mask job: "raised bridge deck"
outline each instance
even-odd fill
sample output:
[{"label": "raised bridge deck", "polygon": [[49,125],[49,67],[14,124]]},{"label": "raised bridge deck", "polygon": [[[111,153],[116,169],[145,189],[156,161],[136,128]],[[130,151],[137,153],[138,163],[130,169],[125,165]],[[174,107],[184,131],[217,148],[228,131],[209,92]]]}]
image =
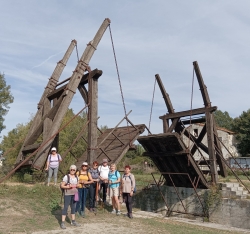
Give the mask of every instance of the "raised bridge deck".
[{"label": "raised bridge deck", "polygon": [[[138,136],[142,133],[143,133],[146,127],[144,124],[139,124],[141,125],[127,126],[123,127],[119,127],[115,129],[111,128],[112,129],[107,129],[99,136],[97,145],[100,146],[96,149],[92,149],[92,150],[96,150],[96,158],[93,160],[97,160],[100,164],[103,158],[107,158],[110,162],[118,163],[129,149],[130,147],[130,141],[132,145],[132,143],[137,140]],[[83,162],[87,160],[87,151],[85,151],[83,155],[80,157],[76,163],[76,165],[79,169]],[[107,137],[105,141],[103,140]]]},{"label": "raised bridge deck", "polygon": [[[167,185],[172,186],[174,185],[178,187],[188,187],[192,188],[194,184],[194,186],[198,188],[208,188],[207,181],[199,167],[196,163],[192,156],[189,156],[189,151],[182,140],[178,133],[162,133],[164,134],[151,135],[138,137],[138,142],[143,146],[146,151],[144,154],[150,157],[153,161],[166,180]],[[190,174],[191,182],[187,175],[187,174]],[[169,174],[172,178],[170,180]]]}]

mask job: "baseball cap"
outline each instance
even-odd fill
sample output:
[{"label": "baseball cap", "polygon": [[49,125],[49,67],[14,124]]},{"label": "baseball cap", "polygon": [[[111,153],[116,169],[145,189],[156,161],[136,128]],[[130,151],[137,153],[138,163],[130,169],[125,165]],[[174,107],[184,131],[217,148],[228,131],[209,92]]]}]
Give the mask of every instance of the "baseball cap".
[{"label": "baseball cap", "polygon": [[89,166],[88,165],[88,163],[87,162],[83,162],[82,166],[83,165]]},{"label": "baseball cap", "polygon": [[108,161],[107,159],[103,159],[103,163],[105,162],[109,162]]},{"label": "baseball cap", "polygon": [[71,169],[75,169],[76,171],[77,167],[75,165],[71,165],[70,168]]},{"label": "baseball cap", "polygon": [[51,151],[57,151],[56,147],[52,147]]}]

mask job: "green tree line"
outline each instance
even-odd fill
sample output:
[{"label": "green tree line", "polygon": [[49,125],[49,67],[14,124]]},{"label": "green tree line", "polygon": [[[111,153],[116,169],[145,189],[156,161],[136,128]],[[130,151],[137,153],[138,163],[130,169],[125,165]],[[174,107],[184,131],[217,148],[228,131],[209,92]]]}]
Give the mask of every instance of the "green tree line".
[{"label": "green tree line", "polygon": [[220,127],[225,128],[234,132],[235,132],[237,141],[238,141],[237,148],[239,152],[242,156],[249,156],[250,152],[250,109],[246,110],[248,111],[243,111],[241,115],[238,117],[234,118],[230,117],[229,113],[227,111],[223,112],[220,110],[215,111],[214,115],[215,117],[215,121],[218,127]]}]

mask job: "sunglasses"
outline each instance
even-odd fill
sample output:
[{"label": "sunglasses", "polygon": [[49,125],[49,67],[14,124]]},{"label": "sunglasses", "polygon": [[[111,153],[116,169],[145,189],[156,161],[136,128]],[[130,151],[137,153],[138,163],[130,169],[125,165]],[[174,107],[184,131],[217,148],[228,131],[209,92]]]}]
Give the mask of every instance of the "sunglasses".
[{"label": "sunglasses", "polygon": [[70,171],[77,171],[74,169],[70,169]]},{"label": "sunglasses", "polygon": [[82,165],[82,167],[87,167],[87,165]]}]

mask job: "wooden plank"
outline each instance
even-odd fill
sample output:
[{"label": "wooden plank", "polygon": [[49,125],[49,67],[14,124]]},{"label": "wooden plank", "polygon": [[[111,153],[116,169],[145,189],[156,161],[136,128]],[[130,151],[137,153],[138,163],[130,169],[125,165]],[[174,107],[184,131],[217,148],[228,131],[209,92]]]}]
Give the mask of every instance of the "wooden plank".
[{"label": "wooden plank", "polygon": [[207,138],[209,157],[210,162],[211,178],[213,183],[217,184],[218,180],[218,175],[216,159],[215,153],[214,138],[213,130],[214,128],[213,124],[212,113],[208,112],[206,112],[206,122]]},{"label": "wooden plank", "polygon": [[158,117],[161,119],[165,118],[166,119],[171,119],[183,117],[194,115],[204,114],[206,112],[213,112],[217,110],[217,107],[215,106],[207,108],[200,108],[186,111],[171,113],[173,114],[168,114]]},{"label": "wooden plank", "polygon": [[28,145],[24,146],[23,149],[23,153],[26,154],[33,152],[40,147],[41,143],[34,143],[36,144]]},{"label": "wooden plank", "polygon": [[[61,61],[58,62],[46,87],[38,104],[38,110],[31,125],[30,129],[19,152],[18,156],[15,163],[19,163],[23,158],[23,153],[22,153],[24,145],[27,145],[27,141],[30,140],[31,134],[32,136],[34,132],[37,128],[37,125],[39,125],[42,119],[43,107],[43,103],[45,98],[48,94],[49,93],[55,89],[56,84],[60,77],[62,73],[75,46],[77,42],[74,40],[72,40],[71,43],[68,48]],[[36,140],[35,138],[34,143]]]},{"label": "wooden plank", "polygon": [[88,104],[88,92],[85,86],[80,84],[78,87],[78,89],[85,102],[85,104]]},{"label": "wooden plank", "polygon": [[169,153],[171,152],[144,152],[143,154],[144,156],[155,157],[176,157],[176,155],[187,155],[188,152],[185,150],[181,151]]},{"label": "wooden plank", "polygon": [[88,100],[90,100],[88,111],[88,122],[89,120],[88,129],[88,148],[87,161],[91,166],[96,157],[96,153],[97,139],[98,137],[97,132],[98,134],[97,127],[97,123],[98,115],[97,117],[98,111],[98,78],[95,78],[90,75],[89,74],[88,85],[89,89],[88,90]]},{"label": "wooden plank", "polygon": [[224,177],[226,177],[228,173],[227,174],[226,166],[224,162],[220,156],[220,154],[223,158],[222,148],[221,150],[221,144],[218,139],[218,136],[215,120],[213,115],[213,120],[214,132],[213,130],[215,137],[214,135],[214,140],[215,148],[218,149],[219,152],[216,151],[216,159],[220,169],[219,174],[223,176]]},{"label": "wooden plank", "polygon": [[174,118],[176,119],[173,119],[172,123],[168,130],[169,134],[170,133],[175,129],[177,124],[179,120],[179,118]]},{"label": "wooden plank", "polygon": [[161,92],[163,96],[163,98],[167,107],[168,111],[170,114],[173,113],[174,113],[174,109],[168,94],[165,89],[160,77],[159,74],[156,74],[155,77]]},{"label": "wooden plank", "polygon": [[[73,74],[70,80],[67,85],[66,91],[66,95],[63,100],[57,112],[53,121],[53,124],[51,129],[49,135],[52,136],[57,132],[60,126],[69,106],[79,84],[84,73],[87,68],[90,61],[106,29],[109,25],[110,24],[110,20],[109,19],[105,19],[102,25],[101,25],[94,38],[87,46],[79,61]],[[36,161],[33,166],[37,168],[41,168],[44,163],[46,159],[46,158],[42,157],[38,157]],[[51,140],[39,151],[48,153],[50,146],[51,145],[53,140]]]},{"label": "wooden plank", "polygon": [[48,94],[47,97],[49,100],[56,99],[54,98],[59,98],[62,94],[63,93],[65,88],[66,88],[67,84],[64,85],[60,87],[61,88],[56,89]]},{"label": "wooden plank", "polygon": [[205,107],[211,107],[211,104],[207,89],[206,85],[205,85],[200,71],[199,66],[197,61],[194,61],[193,63],[194,69],[196,74],[200,89],[204,103]]}]

